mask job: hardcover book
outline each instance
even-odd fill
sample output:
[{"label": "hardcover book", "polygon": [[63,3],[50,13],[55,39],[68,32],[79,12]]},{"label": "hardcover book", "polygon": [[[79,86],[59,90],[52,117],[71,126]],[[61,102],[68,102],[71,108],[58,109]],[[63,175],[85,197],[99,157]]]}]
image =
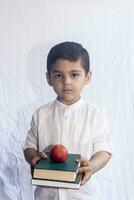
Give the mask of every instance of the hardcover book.
[{"label": "hardcover book", "polygon": [[50,157],[50,153],[48,153],[47,156],[47,158],[39,160],[36,165],[33,172],[33,178],[36,179],[56,180],[61,181],[74,182],[76,178],[76,171],[78,167],[79,169],[80,163],[76,162],[77,161],[75,160],[80,158],[80,154],[69,154],[67,160],[63,162],[56,162],[52,161]]},{"label": "hardcover book", "polygon": [[82,177],[82,174],[77,174],[77,175],[74,182],[60,181],[53,180],[39,179],[32,178],[32,185],[44,186],[51,187],[67,188],[74,189],[79,189]]}]

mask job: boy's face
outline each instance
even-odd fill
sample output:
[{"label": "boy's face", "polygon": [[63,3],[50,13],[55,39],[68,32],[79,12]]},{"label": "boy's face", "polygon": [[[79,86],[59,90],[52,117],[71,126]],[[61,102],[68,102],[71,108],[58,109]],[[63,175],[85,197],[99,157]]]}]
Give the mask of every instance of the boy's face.
[{"label": "boy's face", "polygon": [[52,66],[52,71],[51,69],[50,76],[47,72],[47,78],[48,84],[52,86],[57,95],[58,99],[59,100],[65,104],[68,105],[75,103],[80,97],[80,94],[85,84],[88,84],[90,80],[91,76],[91,72],[90,72],[87,74],[86,74],[84,69],[81,64],[80,60],[74,62],[67,60],[62,59],[58,59]]}]

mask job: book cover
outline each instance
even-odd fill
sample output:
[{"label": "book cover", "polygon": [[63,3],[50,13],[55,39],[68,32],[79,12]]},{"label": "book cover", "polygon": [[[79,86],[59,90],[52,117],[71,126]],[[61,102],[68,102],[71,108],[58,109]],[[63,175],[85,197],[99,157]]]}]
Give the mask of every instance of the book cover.
[{"label": "book cover", "polygon": [[33,178],[41,179],[56,180],[65,181],[69,181],[71,182],[75,180],[76,176],[76,171],[80,164],[76,162],[77,161],[75,160],[80,158],[80,154],[69,154],[67,160],[64,162],[56,162],[52,161],[50,157],[50,153],[48,153],[46,159],[43,159],[39,160],[34,169]]},{"label": "book cover", "polygon": [[54,187],[63,188],[78,189],[79,189],[82,177],[82,174],[77,174],[77,175],[74,182],[60,181],[53,180],[39,179],[32,178],[32,185],[41,186]]}]

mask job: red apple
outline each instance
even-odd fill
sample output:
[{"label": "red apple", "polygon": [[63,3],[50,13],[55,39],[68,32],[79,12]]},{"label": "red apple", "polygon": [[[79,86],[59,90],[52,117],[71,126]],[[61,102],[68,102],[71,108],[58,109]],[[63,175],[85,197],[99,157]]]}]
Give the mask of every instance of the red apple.
[{"label": "red apple", "polygon": [[52,161],[59,162],[64,162],[67,158],[68,156],[68,152],[65,146],[60,144],[55,144],[57,145],[54,145],[50,152],[50,154]]}]

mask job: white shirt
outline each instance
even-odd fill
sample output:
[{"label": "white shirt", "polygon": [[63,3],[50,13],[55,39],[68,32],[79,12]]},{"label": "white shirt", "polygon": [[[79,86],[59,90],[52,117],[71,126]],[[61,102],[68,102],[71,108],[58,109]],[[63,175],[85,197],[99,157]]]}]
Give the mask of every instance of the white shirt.
[{"label": "white shirt", "polygon": [[[37,149],[40,151],[46,150],[47,151],[50,145],[59,144],[59,143],[65,145],[69,152],[70,153],[79,153],[83,156],[89,159],[98,151],[106,151],[112,154],[111,138],[109,134],[109,129],[110,125],[106,115],[105,111],[100,109],[96,106],[92,104],[85,102],[81,99],[73,104],[68,106],[64,104],[56,99],[56,100],[45,105],[38,109],[34,114],[32,118],[31,124],[31,128],[28,133],[25,143],[24,149],[28,148],[32,148]],[[35,191],[35,200],[71,200],[75,199],[88,200],[97,200],[96,193],[95,175],[93,175],[89,181],[85,185],[81,186],[79,190],[66,189],[62,189],[42,187],[38,187]]]}]

